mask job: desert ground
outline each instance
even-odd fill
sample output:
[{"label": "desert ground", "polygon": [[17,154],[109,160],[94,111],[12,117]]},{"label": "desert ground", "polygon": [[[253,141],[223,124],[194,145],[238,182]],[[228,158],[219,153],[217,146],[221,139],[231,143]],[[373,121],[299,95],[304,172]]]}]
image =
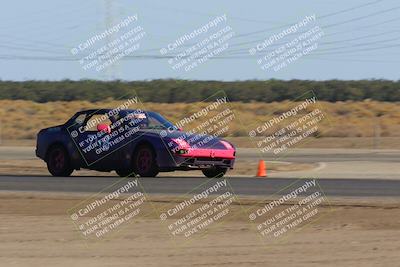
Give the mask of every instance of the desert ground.
[{"label": "desert ground", "polygon": [[[83,193],[20,192],[4,191],[0,189],[0,266],[218,266],[395,266],[400,260],[400,197],[330,198],[328,203],[318,207],[320,216],[307,226],[297,228],[283,239],[272,243],[263,239],[249,220],[246,210],[250,207],[261,207],[272,200],[239,196],[241,201],[233,203],[230,207],[232,217],[223,218],[223,222],[206,229],[202,235],[183,241],[171,235],[166,226],[174,221],[171,217],[162,223],[159,212],[177,203],[176,196],[150,195],[141,207],[142,213],[112,235],[97,239],[84,240],[67,211],[91,195]],[[365,179],[365,172],[371,173],[373,179],[389,177],[398,179],[397,173],[398,163],[392,156],[400,148],[399,133],[399,105],[395,103],[381,103],[370,101],[357,102],[321,103],[330,120],[330,124],[321,124],[321,137],[311,137],[300,148],[347,149],[370,149],[368,159],[355,164],[356,156],[349,161],[342,160],[338,163],[333,150],[317,160],[294,161],[287,164],[267,162],[269,176],[275,176],[314,171],[324,171],[317,176],[322,178],[336,175],[337,170],[344,173],[345,178],[357,178],[354,174],[355,170]],[[3,116],[0,127],[1,152],[0,175],[48,175],[45,163],[34,158],[35,137],[38,129],[62,123],[76,111],[109,103],[91,103],[83,101],[67,102],[35,103],[28,101],[15,101],[1,100],[0,111]],[[242,149],[254,147],[243,129],[250,129],[255,121],[264,121],[275,115],[271,111],[286,110],[292,102],[266,104],[256,103],[233,103],[235,110],[240,112],[242,121],[252,123],[246,126],[235,124],[227,139]],[[191,104],[151,104],[146,104],[151,110],[160,111],[170,119],[175,120],[196,110]],[[253,157],[242,157],[231,175],[236,176],[244,175],[254,176],[258,161]],[[79,175],[102,176],[99,172],[83,171]],[[331,160],[320,169],[319,161],[327,161]],[[359,157],[363,152],[354,152]],[[382,162],[374,158],[380,156]],[[378,152],[377,148],[386,150]],[[317,157],[311,153],[312,159]]]},{"label": "desert ground", "polygon": [[[160,209],[169,202],[168,197],[152,196],[144,204],[145,214],[131,221],[114,236],[98,240],[84,240],[74,227],[66,211],[88,196],[81,194],[14,192],[2,192],[0,196],[1,243],[0,248],[1,266],[161,266],[383,266],[395,266],[400,260],[400,200],[395,198],[377,199],[330,199],[330,206],[320,206],[321,218],[291,234],[288,238],[273,244],[267,244],[258,239],[253,227],[245,216],[235,216],[216,226],[201,238],[197,238],[187,243],[176,243],[162,224],[155,210]],[[238,211],[242,208],[255,203],[255,199],[247,199],[240,204],[234,203],[231,207],[233,212]]]}]

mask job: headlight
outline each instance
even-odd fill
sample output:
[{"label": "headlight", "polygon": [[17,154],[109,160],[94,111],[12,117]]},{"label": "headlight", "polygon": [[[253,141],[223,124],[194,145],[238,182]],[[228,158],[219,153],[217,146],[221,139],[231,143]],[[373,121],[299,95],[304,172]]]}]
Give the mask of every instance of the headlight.
[{"label": "headlight", "polygon": [[190,147],[190,145],[184,140],[180,138],[173,138],[175,139],[170,139],[178,145],[180,149],[189,149]]},{"label": "headlight", "polygon": [[175,139],[171,139],[171,141],[178,145],[172,149],[172,152],[178,154],[187,154],[189,149],[190,149],[190,145],[184,140],[180,138],[173,138]]},{"label": "headlight", "polygon": [[224,145],[226,149],[234,149],[233,144],[232,146],[229,142],[221,140],[220,142]]}]

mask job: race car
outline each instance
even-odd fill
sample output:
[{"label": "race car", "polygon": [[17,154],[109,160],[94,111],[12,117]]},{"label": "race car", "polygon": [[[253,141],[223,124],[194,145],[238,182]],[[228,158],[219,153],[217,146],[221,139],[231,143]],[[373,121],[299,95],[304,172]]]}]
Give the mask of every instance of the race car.
[{"label": "race car", "polygon": [[174,125],[158,113],[150,111],[145,111],[138,109],[101,109],[99,110],[86,110],[78,112],[74,115],[64,124],[40,130],[37,136],[36,155],[46,162],[48,170],[53,176],[69,176],[74,171],[82,168],[106,172],[115,171],[121,177],[131,176],[154,177],[160,172],[167,172],[179,170],[201,170],[205,176],[211,178],[224,176],[228,169],[232,169],[235,161],[236,149],[230,142],[214,136],[192,131],[185,132]]}]

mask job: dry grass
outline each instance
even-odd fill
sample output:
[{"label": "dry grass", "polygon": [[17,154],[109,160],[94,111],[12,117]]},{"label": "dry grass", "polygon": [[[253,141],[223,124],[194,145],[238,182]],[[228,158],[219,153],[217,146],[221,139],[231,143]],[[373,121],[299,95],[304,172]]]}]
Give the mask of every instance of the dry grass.
[{"label": "dry grass", "polygon": [[[323,137],[374,137],[374,129],[379,125],[381,137],[400,137],[400,103],[395,103],[368,101],[362,102],[338,102],[334,103],[324,102],[319,102],[321,108],[328,119],[324,119],[319,125],[319,134]],[[0,100],[0,106],[1,124],[0,129],[1,139],[34,139],[39,129],[64,123],[69,118],[77,111],[92,108],[115,108],[121,101],[106,100],[101,102],[92,103],[85,101],[37,103],[29,101],[17,100]],[[229,127],[228,136],[247,136],[249,130],[296,105],[294,102],[286,101],[270,103],[230,103],[237,118]],[[202,103],[144,103],[145,109],[159,112],[173,122],[177,121],[196,112],[208,104]]]}]

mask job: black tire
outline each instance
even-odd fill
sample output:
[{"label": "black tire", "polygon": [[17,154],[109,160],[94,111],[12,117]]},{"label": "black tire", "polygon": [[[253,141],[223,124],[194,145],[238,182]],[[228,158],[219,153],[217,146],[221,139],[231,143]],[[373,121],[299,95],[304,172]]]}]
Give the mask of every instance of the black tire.
[{"label": "black tire", "polygon": [[159,170],[156,161],[156,155],[153,148],[149,145],[140,145],[135,151],[134,155],[133,156],[133,165],[134,173],[140,175],[140,177],[156,177],[159,172]]},{"label": "black tire", "polygon": [[209,178],[221,178],[226,174],[227,170],[227,168],[215,167],[211,167],[213,168],[203,169],[202,171],[205,176]]},{"label": "black tire", "polygon": [[119,170],[115,170],[118,176],[123,177],[129,177],[127,176],[131,177],[135,176],[135,172],[134,174],[133,170],[131,170],[117,169]]},{"label": "black tire", "polygon": [[74,169],[73,168],[71,164],[70,158],[67,151],[66,150],[62,145],[54,145],[48,150],[46,160],[48,170],[53,176],[62,177],[62,176],[67,177],[71,175]]}]

